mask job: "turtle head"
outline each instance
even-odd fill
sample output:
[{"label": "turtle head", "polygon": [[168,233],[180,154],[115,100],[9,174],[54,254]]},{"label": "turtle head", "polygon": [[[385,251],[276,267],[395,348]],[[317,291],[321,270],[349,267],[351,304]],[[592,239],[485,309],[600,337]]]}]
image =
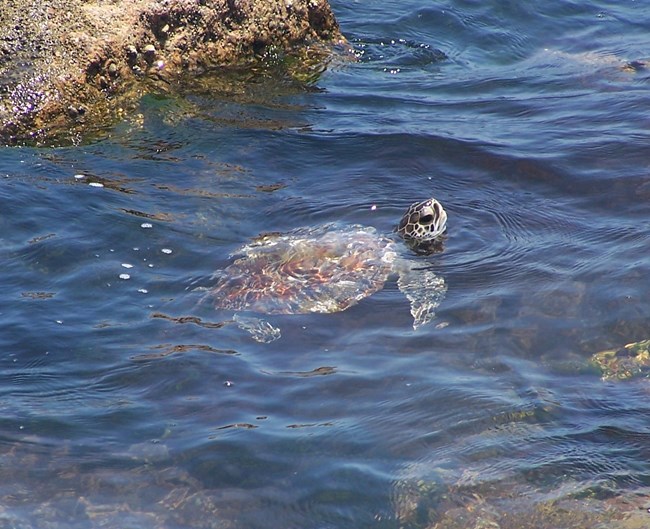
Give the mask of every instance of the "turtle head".
[{"label": "turtle head", "polygon": [[417,246],[421,244],[430,243],[439,238],[446,230],[447,215],[441,204],[434,197],[430,199],[412,204],[408,209],[402,218],[396,230],[398,234],[406,240],[409,244]]}]

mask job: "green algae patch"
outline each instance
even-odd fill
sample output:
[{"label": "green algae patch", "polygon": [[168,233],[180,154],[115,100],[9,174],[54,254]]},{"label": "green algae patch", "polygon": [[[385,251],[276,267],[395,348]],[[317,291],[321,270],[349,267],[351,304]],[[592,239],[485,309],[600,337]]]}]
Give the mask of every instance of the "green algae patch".
[{"label": "green algae patch", "polygon": [[604,380],[623,380],[642,377],[647,379],[650,375],[650,340],[643,340],[638,342],[630,343],[619,349],[611,349],[602,351],[595,354],[591,357],[591,364],[598,369],[601,375]]}]

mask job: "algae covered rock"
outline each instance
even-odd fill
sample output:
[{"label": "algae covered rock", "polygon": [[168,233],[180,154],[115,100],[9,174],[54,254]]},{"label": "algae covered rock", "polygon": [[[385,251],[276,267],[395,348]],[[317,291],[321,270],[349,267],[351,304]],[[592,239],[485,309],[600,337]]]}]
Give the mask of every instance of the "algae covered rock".
[{"label": "algae covered rock", "polygon": [[599,369],[604,380],[621,380],[641,377],[648,378],[650,375],[650,339],[628,344],[619,349],[604,350],[593,355],[591,359],[592,365]]},{"label": "algae covered rock", "polygon": [[252,64],[270,49],[286,52],[297,49],[313,49],[342,40],[335,17],[325,0],[13,0],[3,3],[0,13],[0,142],[6,144],[25,142],[75,141],[75,135],[107,123],[126,114],[142,93],[158,89],[172,92],[187,82],[188,77],[227,66]]}]

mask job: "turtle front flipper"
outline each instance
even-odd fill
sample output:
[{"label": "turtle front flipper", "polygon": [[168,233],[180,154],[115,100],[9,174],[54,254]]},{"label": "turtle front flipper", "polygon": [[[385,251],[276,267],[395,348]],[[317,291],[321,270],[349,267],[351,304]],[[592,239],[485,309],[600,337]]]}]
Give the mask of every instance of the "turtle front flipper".
[{"label": "turtle front flipper", "polygon": [[422,269],[418,269],[408,264],[399,271],[399,275],[397,283],[399,288],[409,301],[411,306],[410,310],[414,319],[413,326],[414,330],[421,326],[430,322],[435,316],[435,310],[444,299],[447,289],[444,279],[436,274],[432,270]]},{"label": "turtle front flipper", "polygon": [[235,314],[233,317],[233,321],[243,330],[247,331],[255,341],[263,343],[269,343],[278,339],[281,337],[280,329],[271,325],[268,321],[253,317],[245,317]]}]

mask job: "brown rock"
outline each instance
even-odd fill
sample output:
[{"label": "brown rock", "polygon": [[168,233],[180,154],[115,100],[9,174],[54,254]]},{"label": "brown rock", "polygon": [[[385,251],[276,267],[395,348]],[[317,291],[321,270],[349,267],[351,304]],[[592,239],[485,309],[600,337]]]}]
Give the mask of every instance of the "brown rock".
[{"label": "brown rock", "polygon": [[74,141],[79,133],[110,121],[119,107],[127,107],[143,93],[164,82],[166,91],[181,79],[187,80],[189,74],[199,74],[220,67],[254,63],[269,48],[286,51],[319,43],[331,43],[342,39],[335,19],[326,0],[14,0],[4,3],[0,13],[0,143]]}]

